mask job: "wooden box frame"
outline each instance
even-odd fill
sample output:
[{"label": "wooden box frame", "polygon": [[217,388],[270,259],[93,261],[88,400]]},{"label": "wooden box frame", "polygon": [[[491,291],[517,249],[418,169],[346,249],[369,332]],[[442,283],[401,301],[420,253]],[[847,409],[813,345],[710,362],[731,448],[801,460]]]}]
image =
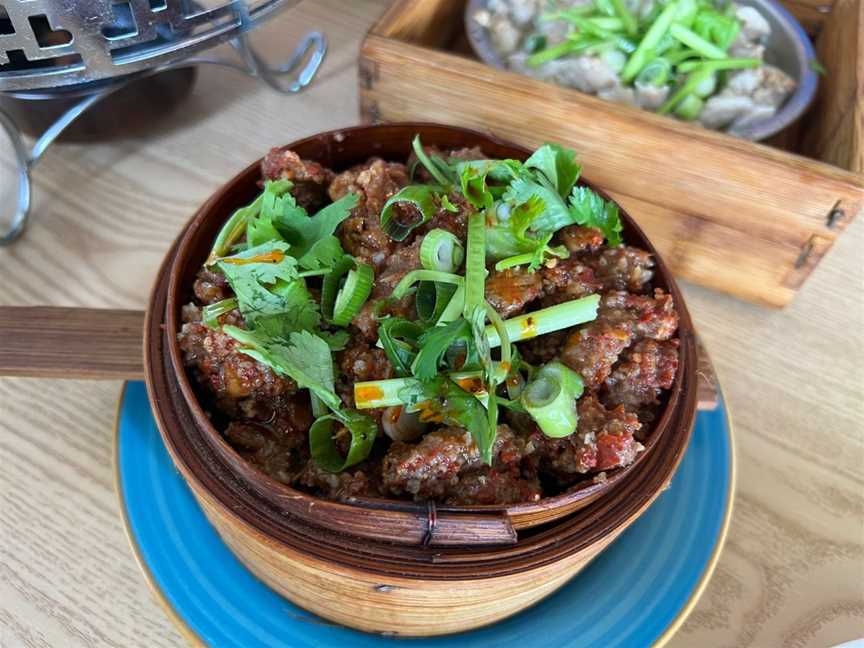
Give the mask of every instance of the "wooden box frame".
[{"label": "wooden box frame", "polygon": [[745,141],[629,107],[612,104],[578,92],[484,65],[473,57],[464,41],[464,0],[397,0],[371,29],[361,48],[359,74],[361,115],[369,122],[425,120],[484,130],[529,147],[553,140],[576,149],[588,180],[608,190],[641,224],[675,274],[688,280],[770,307],[787,305],[836,238],[864,206],[864,4],[858,0],[804,0],[785,3],[812,34],[826,75],[821,78],[818,99],[804,119],[772,140],[773,146]]}]

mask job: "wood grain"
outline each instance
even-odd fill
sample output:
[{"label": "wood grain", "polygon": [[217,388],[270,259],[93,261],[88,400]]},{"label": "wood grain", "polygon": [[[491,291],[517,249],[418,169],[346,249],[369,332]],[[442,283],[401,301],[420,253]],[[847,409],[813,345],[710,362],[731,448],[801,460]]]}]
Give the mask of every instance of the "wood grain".
[{"label": "wood grain", "polygon": [[142,311],[53,307],[28,307],[0,306],[0,339],[4,340],[0,353],[0,375],[74,379],[143,379],[142,346],[144,315]]},{"label": "wood grain", "polygon": [[[832,111],[815,112],[814,119],[845,147],[842,155],[826,145],[810,147],[817,159],[808,159],[628,107],[616,106],[579,92],[487,66],[450,50],[460,33],[460,23],[451,19],[463,3],[443,0],[398,0],[372,29],[361,50],[360,100],[362,113],[370,121],[437,120],[489,131],[531,148],[545,141],[561,141],[576,149],[589,180],[619,197],[644,202],[648,212],[663,213],[653,227],[689,251],[692,263],[670,261],[675,272],[686,279],[765,305],[783,306],[789,303],[809,274],[864,203],[864,176],[856,163],[864,142],[854,120],[859,110],[851,109],[851,120],[842,119]],[[829,51],[837,68],[856,70],[855,60],[864,60],[859,42],[850,36]],[[848,105],[847,94],[824,93],[824,103]],[[825,39],[840,35],[838,29],[826,29]],[[832,23],[844,18],[839,8],[832,15]],[[730,255],[737,257],[734,265],[723,260]]]},{"label": "wood grain", "polygon": [[847,169],[864,173],[864,95],[864,4],[858,0],[837,0],[817,42],[817,56],[826,67],[826,74],[821,78],[819,94],[804,142],[804,149],[806,153]]},{"label": "wood grain", "polygon": [[[836,243],[787,309],[772,312],[698,286],[683,285],[693,318],[719,373],[734,422],[739,462],[738,495],[728,541],[713,579],[690,618],[668,645],[672,648],[761,648],[765,647],[824,648],[864,635],[864,482],[860,466],[864,465],[864,305],[860,296],[864,282],[864,220],[859,218]],[[389,4],[384,0],[307,0],[255,37],[274,58],[287,53],[297,35],[313,27],[327,31],[331,46],[319,80],[302,96],[285,98],[231,73],[204,68],[189,103],[148,138],[52,148],[35,171],[34,222],[15,248],[0,250],[0,304],[143,309],[160,261],[180,228],[213,190],[270,147],[320,130],[357,123],[356,61],[363,34]],[[0,647],[175,648],[184,643],[147,588],[124,538],[113,488],[111,434],[120,383],[1,378],[0,393]]]}]

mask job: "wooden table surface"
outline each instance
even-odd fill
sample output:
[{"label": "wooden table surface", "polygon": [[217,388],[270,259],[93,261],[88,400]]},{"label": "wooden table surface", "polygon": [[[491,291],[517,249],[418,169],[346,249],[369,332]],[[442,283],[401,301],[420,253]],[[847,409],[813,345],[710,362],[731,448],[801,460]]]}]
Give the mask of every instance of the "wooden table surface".
[{"label": "wooden table surface", "polygon": [[[864,635],[864,297],[864,219],[858,218],[814,273],[792,306],[783,311],[765,310],[695,286],[684,285],[689,307],[719,372],[734,421],[739,467],[734,516],[720,563],[700,603],[669,645],[676,647],[829,646]],[[183,223],[216,187],[270,147],[318,131],[357,122],[355,59],[363,32],[381,12],[387,0],[307,0],[269,25],[255,38],[275,53],[287,53],[300,34],[313,27],[328,32],[331,50],[313,87],[298,97],[283,97],[231,71],[203,69],[194,92],[179,114],[144,137],[104,143],[53,147],[35,172],[34,221],[23,239],[11,249],[0,249],[0,304],[142,308],[163,253]],[[152,598],[125,538],[113,485],[113,426],[120,383],[0,378],[0,648],[103,646],[164,648],[183,644],[179,634]]]}]

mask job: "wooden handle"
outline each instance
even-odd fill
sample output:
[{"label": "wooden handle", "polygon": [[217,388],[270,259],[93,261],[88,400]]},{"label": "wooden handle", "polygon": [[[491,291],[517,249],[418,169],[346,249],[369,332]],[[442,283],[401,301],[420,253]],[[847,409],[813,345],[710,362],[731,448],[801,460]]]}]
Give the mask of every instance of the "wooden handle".
[{"label": "wooden handle", "polygon": [[82,379],[143,379],[143,341],[144,312],[138,311],[57,307],[25,307],[1,306],[0,312],[0,376]]}]

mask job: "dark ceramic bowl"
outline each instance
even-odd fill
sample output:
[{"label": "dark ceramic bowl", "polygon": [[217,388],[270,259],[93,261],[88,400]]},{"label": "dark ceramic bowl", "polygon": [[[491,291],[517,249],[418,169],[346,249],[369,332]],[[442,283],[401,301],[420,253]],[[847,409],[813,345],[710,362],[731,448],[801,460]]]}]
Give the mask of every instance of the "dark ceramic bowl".
[{"label": "dark ceramic bowl", "polygon": [[[736,0],[741,6],[751,6],[759,10],[771,26],[771,34],[766,46],[764,61],[781,69],[796,81],[796,89],[774,116],[766,120],[736,131],[735,136],[754,141],[766,139],[780,132],[801,117],[814,100],[819,79],[811,66],[816,57],[811,41],[798,21],[776,0]],[[474,20],[476,13],[486,7],[489,0],[468,0],[465,15],[465,27],[468,38],[477,56],[487,64],[500,69],[508,69],[506,63],[493,46],[487,29]]]}]

